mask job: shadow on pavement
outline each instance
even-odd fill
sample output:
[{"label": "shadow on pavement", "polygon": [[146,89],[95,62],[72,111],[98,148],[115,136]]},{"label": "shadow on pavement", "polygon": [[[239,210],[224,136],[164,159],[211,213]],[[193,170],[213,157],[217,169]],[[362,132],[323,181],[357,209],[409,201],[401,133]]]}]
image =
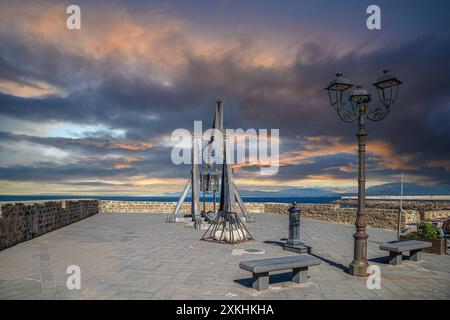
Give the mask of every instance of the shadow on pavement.
[{"label": "shadow on pavement", "polygon": [[[292,278],[292,272],[283,272],[285,273],[274,274],[269,276],[269,284],[274,284],[284,282],[290,282]],[[244,279],[240,279],[234,280],[234,282],[246,287],[251,288],[252,286],[252,278],[242,278]]]},{"label": "shadow on pavement", "polygon": [[[346,266],[342,264],[338,263],[335,262],[325,258],[313,253],[310,253],[310,255],[318,258],[330,265],[339,269],[347,273],[349,268]],[[265,241],[263,241],[263,243],[271,245],[276,246],[283,248],[284,244],[284,242],[279,241],[267,240]],[[285,239],[280,239],[283,240]]]},{"label": "shadow on pavement", "polygon": [[273,246],[277,246],[283,248],[283,247],[285,243],[285,242],[280,241],[266,240],[264,241],[263,242],[263,243],[268,244]]}]

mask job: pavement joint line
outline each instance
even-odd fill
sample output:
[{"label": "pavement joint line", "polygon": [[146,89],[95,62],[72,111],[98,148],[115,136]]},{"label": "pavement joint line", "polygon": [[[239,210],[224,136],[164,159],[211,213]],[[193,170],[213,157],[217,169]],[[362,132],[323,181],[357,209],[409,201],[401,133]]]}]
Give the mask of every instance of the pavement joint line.
[{"label": "pavement joint line", "polygon": [[[56,300],[58,300],[58,297],[56,289],[56,283],[55,283],[51,267],[50,258],[48,247],[48,239],[43,240],[45,241],[40,241],[40,276],[41,292],[43,296],[49,295],[48,296],[52,295],[56,297]],[[49,294],[47,290],[51,291]]]}]

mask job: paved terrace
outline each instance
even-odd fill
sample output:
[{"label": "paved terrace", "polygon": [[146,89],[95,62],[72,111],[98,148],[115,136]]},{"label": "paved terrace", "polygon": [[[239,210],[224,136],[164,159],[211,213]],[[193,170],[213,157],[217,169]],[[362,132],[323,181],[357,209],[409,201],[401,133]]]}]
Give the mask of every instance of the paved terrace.
[{"label": "paved terrace", "polygon": [[[0,252],[0,299],[238,299],[450,299],[450,257],[424,254],[425,261],[416,263],[405,260],[402,266],[389,266],[383,258],[387,253],[378,250],[379,243],[395,239],[395,232],[376,228],[368,228],[369,240],[368,253],[372,264],[380,265],[382,276],[382,290],[367,290],[366,280],[351,277],[343,271],[352,259],[354,226],[311,220],[302,220],[302,240],[313,247],[313,253],[323,260],[321,265],[310,269],[310,283],[300,285],[282,281],[290,278],[288,272],[272,275],[270,289],[264,292],[256,292],[250,288],[250,273],[238,268],[238,262],[245,260],[294,254],[282,250],[277,244],[283,238],[287,236],[289,217],[269,214],[256,214],[257,222],[250,225],[250,230],[256,241],[233,246],[199,241],[203,231],[197,231],[182,224],[164,224],[164,214],[99,214]],[[66,268],[73,264],[81,267],[81,290],[70,290],[66,288]],[[263,249],[265,254],[249,254],[236,249]]]}]

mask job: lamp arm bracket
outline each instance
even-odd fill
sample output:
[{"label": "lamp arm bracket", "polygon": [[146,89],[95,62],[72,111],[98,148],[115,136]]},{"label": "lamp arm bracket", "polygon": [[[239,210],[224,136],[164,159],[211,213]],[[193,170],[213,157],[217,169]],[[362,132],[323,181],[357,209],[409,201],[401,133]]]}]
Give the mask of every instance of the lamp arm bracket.
[{"label": "lamp arm bracket", "polygon": [[367,118],[372,121],[380,121],[382,120],[389,114],[390,110],[390,104],[386,103],[382,103],[382,106],[378,106],[373,108],[368,109],[366,112]]},{"label": "lamp arm bracket", "polygon": [[352,111],[347,108],[345,108],[346,104],[344,103],[343,103],[336,106],[336,111],[341,120],[348,123],[354,122],[357,118],[357,112],[355,112],[352,107]]}]

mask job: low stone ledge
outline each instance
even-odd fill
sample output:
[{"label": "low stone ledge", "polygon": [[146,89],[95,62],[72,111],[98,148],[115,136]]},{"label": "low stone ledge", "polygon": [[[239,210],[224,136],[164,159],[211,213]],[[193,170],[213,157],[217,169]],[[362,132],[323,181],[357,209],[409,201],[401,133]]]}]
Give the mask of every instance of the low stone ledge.
[{"label": "low stone ledge", "polygon": [[[304,218],[345,224],[354,224],[356,216],[357,208],[341,208],[339,204],[300,204],[301,211],[300,215]],[[398,209],[382,209],[366,208],[366,217],[368,226],[393,230],[397,229],[398,217]],[[291,204],[277,203],[265,203],[265,212],[286,215]],[[420,215],[418,211],[412,210],[407,210],[402,216],[402,226],[408,223],[416,223],[420,221]]]},{"label": "low stone ledge", "polygon": [[[121,201],[86,199],[63,199],[50,201],[32,201],[0,202],[0,250],[78,221],[98,213],[108,214],[117,213],[149,213],[172,214],[177,202],[138,201]],[[305,218],[347,224],[355,224],[356,208],[343,208],[338,204],[300,204],[301,210],[301,216]],[[397,227],[398,209],[385,209],[366,208],[367,226],[395,230]],[[250,214],[267,213],[287,215],[291,204],[282,203],[245,202],[247,210]],[[402,225],[420,222],[421,218],[427,218],[450,217],[450,210],[444,210],[424,212],[413,210],[407,210],[402,216]],[[186,202],[181,205],[180,214],[189,214],[191,210],[191,202]],[[213,203],[206,203],[206,211],[213,210]],[[203,209],[202,202],[199,207]],[[236,206],[238,213],[240,208]],[[218,202],[215,209],[218,209]]]},{"label": "low stone ledge", "polygon": [[78,200],[43,201],[5,202],[0,203],[1,210],[0,221],[0,250],[44,234],[67,225],[81,220],[98,213],[98,200],[89,199],[89,200]]},{"label": "low stone ledge", "polygon": [[[175,202],[140,201],[119,201],[101,200],[99,203],[99,212],[104,214],[113,213],[154,213],[171,214],[175,209],[177,203]],[[264,213],[264,203],[247,202],[245,205],[249,213]],[[191,202],[184,202],[180,209],[180,214],[187,214],[191,213]],[[206,203],[205,206],[206,211],[213,211],[213,203]],[[216,203],[216,211],[218,208],[220,203]],[[239,213],[241,212],[239,206],[236,206]],[[199,208],[203,209],[203,204],[201,203]]]},{"label": "low stone ledge", "polygon": [[[172,214],[176,206],[176,202],[129,201],[100,201],[100,207],[99,211],[106,214],[111,213],[149,213]],[[300,204],[301,210],[301,216],[305,218],[347,224],[354,224],[356,216],[356,208],[343,208],[338,204]],[[384,209],[366,208],[366,215],[368,226],[395,230],[397,227],[398,209]],[[245,202],[247,210],[250,214],[265,213],[288,215],[288,208],[292,205],[287,203],[277,203]],[[420,215],[418,211],[412,210],[408,210],[402,216],[402,225],[409,223],[415,223],[420,221]],[[180,214],[189,214],[191,211],[191,202],[184,202],[180,209]],[[206,211],[213,210],[213,203],[206,203]],[[239,213],[240,207],[236,206]],[[202,210],[202,203],[200,205]]]}]

